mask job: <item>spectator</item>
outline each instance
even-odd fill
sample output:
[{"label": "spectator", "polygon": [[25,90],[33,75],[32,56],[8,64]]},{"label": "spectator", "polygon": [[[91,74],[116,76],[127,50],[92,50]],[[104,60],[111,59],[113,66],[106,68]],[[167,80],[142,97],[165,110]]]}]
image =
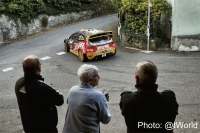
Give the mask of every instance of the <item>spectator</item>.
[{"label": "spectator", "polygon": [[136,84],[135,86],[137,90],[135,92],[127,91],[123,92],[121,95],[120,106],[121,112],[125,119],[125,121],[127,128],[127,133],[136,133],[141,132],[145,133],[150,132],[156,132],[161,133],[168,132],[173,133],[173,130],[169,130],[165,129],[165,124],[168,122],[174,123],[176,116],[178,113],[178,106],[179,106],[176,100],[175,94],[174,92],[170,90],[166,90],[162,92],[157,92],[158,85],[154,83],[156,83],[157,76],[158,74],[156,65],[152,62],[148,61],[143,61],[138,63],[135,69],[135,78]]},{"label": "spectator", "polygon": [[57,133],[57,125],[58,119],[56,106],[55,105],[59,106],[63,104],[64,103],[64,99],[62,94],[51,85],[48,84],[44,82],[44,80],[40,74],[41,70],[41,65],[39,59],[34,55],[30,55],[23,60],[22,64],[24,73],[24,77],[21,77],[16,83],[15,87],[15,91],[21,116],[22,123],[24,131],[27,132],[50,132]]},{"label": "spectator", "polygon": [[98,70],[97,66],[84,64],[78,69],[77,74],[79,77],[81,84],[72,87],[69,92],[67,101],[68,107],[65,120],[63,131],[63,133],[98,133],[100,132],[100,128],[99,124],[101,121],[104,125],[105,124],[109,123],[111,116],[107,106],[107,100],[108,100],[105,95],[101,92],[94,89],[94,87],[98,85],[100,78],[98,74]]}]

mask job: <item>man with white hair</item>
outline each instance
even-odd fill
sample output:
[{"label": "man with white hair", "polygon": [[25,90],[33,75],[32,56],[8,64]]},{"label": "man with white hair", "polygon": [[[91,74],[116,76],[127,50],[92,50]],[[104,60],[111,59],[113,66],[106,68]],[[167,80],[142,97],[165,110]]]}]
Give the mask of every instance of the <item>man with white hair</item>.
[{"label": "man with white hair", "polygon": [[174,92],[170,90],[166,90],[162,92],[158,92],[157,90],[158,86],[156,83],[158,73],[156,65],[153,62],[149,61],[143,61],[138,63],[135,69],[135,78],[136,84],[135,86],[137,90],[135,92],[127,91],[126,91],[121,94],[120,107],[122,115],[124,116],[127,128],[127,133],[136,133],[140,132],[145,133],[149,132],[154,133],[154,132],[163,133],[167,132],[168,133],[173,133],[173,129],[165,128],[165,126],[169,123],[173,124],[178,113],[178,104],[176,100],[175,94]]},{"label": "man with white hair", "polygon": [[104,124],[108,124],[111,118],[111,115],[108,109],[107,105],[108,95],[105,96],[102,92],[94,89],[94,87],[98,85],[100,77],[98,73],[98,69],[97,67],[93,65],[84,64],[78,69],[77,74],[80,80],[81,84],[72,87],[69,92],[67,100],[68,107],[65,120],[63,131],[63,133],[99,133],[100,131],[100,127],[99,125],[101,121]]}]

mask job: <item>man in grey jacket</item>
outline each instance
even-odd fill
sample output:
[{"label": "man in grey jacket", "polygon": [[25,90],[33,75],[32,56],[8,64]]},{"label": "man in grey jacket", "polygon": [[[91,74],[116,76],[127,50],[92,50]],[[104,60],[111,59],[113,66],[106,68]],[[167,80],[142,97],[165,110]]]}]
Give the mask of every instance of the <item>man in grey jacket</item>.
[{"label": "man in grey jacket", "polygon": [[70,89],[67,100],[68,106],[68,107],[66,115],[65,122],[63,130],[63,133],[98,133],[100,132],[100,128],[99,123],[101,122],[104,124],[108,124],[111,118],[111,115],[108,109],[107,104],[108,97],[106,97],[103,93],[99,91],[94,89],[95,86],[97,86],[100,78],[98,74],[98,70],[97,66],[84,64],[78,70],[77,75],[79,76],[81,83],[82,84],[74,86]]}]

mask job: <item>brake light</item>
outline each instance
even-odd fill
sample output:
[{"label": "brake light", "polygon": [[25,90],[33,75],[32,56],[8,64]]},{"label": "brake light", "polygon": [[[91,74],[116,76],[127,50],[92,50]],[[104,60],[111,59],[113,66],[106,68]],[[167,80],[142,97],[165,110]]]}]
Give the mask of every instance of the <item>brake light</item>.
[{"label": "brake light", "polygon": [[111,42],[109,46],[112,47],[116,47],[116,44],[113,42]]}]

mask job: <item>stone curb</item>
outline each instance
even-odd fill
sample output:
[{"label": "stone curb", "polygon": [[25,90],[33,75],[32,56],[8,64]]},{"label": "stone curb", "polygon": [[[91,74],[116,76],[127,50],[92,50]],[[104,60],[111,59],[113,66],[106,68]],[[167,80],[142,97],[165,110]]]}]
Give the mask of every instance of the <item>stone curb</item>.
[{"label": "stone curb", "polygon": [[133,53],[139,52],[150,53],[154,51],[142,50],[137,48],[129,47],[123,47],[123,51]]},{"label": "stone curb", "polygon": [[0,47],[3,46],[10,44],[12,42],[0,42]]}]

